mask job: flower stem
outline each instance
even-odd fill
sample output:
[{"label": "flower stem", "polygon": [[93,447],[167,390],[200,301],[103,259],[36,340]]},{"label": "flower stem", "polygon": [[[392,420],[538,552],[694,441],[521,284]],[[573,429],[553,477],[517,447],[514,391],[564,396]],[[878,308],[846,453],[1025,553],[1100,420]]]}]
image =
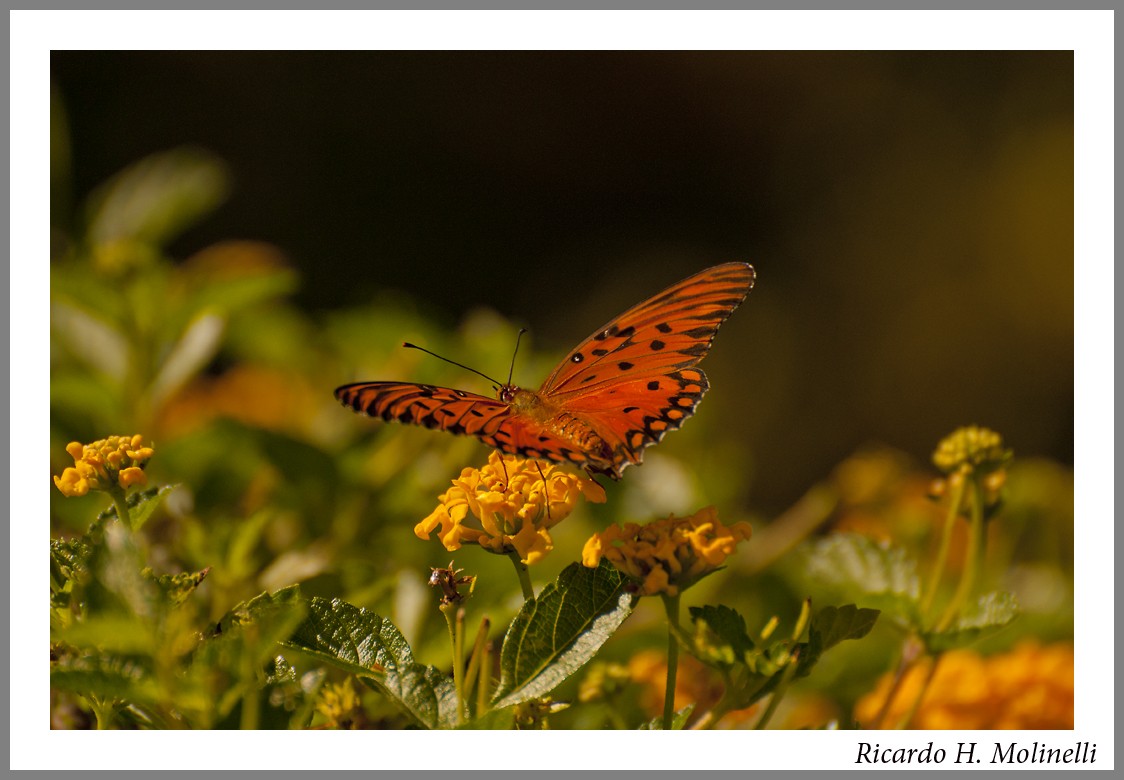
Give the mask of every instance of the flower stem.
[{"label": "flower stem", "polygon": [[532,600],[535,596],[529,574],[529,568],[521,559],[517,551],[511,551],[507,554],[512,561],[519,579],[525,601]]},{"label": "flower stem", "polygon": [[679,628],[679,614],[680,598],[679,594],[672,596],[663,593],[662,597],[668,621],[668,638],[667,675],[663,716],[663,727],[666,731],[671,729],[673,716],[679,651],[679,645],[675,630]]},{"label": "flower stem", "polygon": [[131,531],[134,530],[132,521],[127,504],[125,490],[115,485],[107,490],[113,500],[117,517],[122,524]]},{"label": "flower stem", "polygon": [[457,725],[464,724],[465,699],[464,694],[463,645],[461,638],[463,625],[463,610],[458,610],[455,604],[442,604],[439,608],[446,620],[450,638],[454,683],[457,699]]},{"label": "flower stem", "polygon": [[969,478],[971,482],[968,495],[970,518],[968,545],[966,553],[966,564],[954,596],[946,608],[936,626],[937,632],[946,630],[960,612],[974,588],[982,563],[985,544],[985,529],[982,507],[983,498],[978,480],[973,473]]},{"label": "flower stem", "polygon": [[105,701],[98,697],[88,696],[87,700],[90,704],[94,714],[97,730],[106,730],[114,728],[113,724],[114,718],[114,707],[112,701]]},{"label": "flower stem", "polygon": [[932,608],[947,559],[950,547],[951,539],[963,500],[967,478],[965,474],[962,478],[954,482],[948,511],[937,555],[921,605],[921,613],[923,620]]},{"label": "flower stem", "polygon": [[[465,677],[465,689],[464,694],[467,700],[471,699],[472,690],[481,677],[480,670],[487,648],[487,636],[490,629],[490,619],[486,617],[481,621],[470,656]],[[478,691],[478,699],[474,717],[479,717],[486,711],[481,708],[481,704],[486,705],[486,697],[481,701]]]}]

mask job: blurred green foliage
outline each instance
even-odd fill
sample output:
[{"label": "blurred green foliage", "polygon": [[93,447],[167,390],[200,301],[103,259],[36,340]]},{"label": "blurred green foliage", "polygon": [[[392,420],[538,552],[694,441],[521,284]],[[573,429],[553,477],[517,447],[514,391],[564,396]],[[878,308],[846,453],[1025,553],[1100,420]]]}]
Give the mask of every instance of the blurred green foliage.
[{"label": "blurred green foliage", "polygon": [[[452,556],[436,543],[422,543],[411,531],[462,467],[483,464],[487,451],[475,441],[358,418],[333,400],[333,387],[358,379],[403,379],[480,390],[480,379],[400,345],[407,340],[497,374],[515,342],[517,326],[490,309],[473,310],[455,329],[438,328],[422,303],[387,294],[358,307],[311,316],[290,302],[301,281],[277,248],[253,241],[223,241],[185,258],[171,257],[169,243],[221,205],[232,184],[224,163],[198,148],[179,148],[140,160],[97,189],[52,235],[51,308],[51,474],[62,473],[66,443],[141,432],[157,451],[148,468],[149,484],[178,486],[149,497],[147,521],[135,537],[94,518],[109,502],[51,493],[54,679],[52,725],[296,727],[339,724],[343,674],[279,656],[277,647],[306,617],[307,602],[277,602],[268,614],[255,607],[251,625],[196,652],[197,639],[254,597],[299,583],[303,597],[341,600],[389,618],[423,663],[447,663],[447,634],[425,579]],[[746,554],[690,592],[691,600],[720,599],[760,626],[776,615],[791,623],[807,595],[821,605],[849,600],[883,608],[911,595],[891,588],[870,599],[872,571],[892,565],[859,551],[893,540],[893,568],[930,557],[942,511],[925,494],[930,475],[890,449],[863,451],[848,460],[789,511],[769,521],[751,514],[744,477],[752,458],[702,404],[699,416],[609,490],[606,505],[584,505],[556,534],[557,548],[533,574],[537,584],[549,582],[578,555],[587,536],[611,522],[640,521],[717,504],[726,523],[751,519],[755,533]],[[1053,462],[1030,460],[1012,465],[1001,515],[991,522],[983,589],[1015,593],[1023,616],[982,646],[1003,648],[1022,635],[1064,640],[1072,637],[1073,474]],[[883,620],[864,641],[843,643],[811,677],[792,682],[792,695],[828,701],[824,719],[847,719],[852,704],[893,661],[902,628]],[[506,626],[523,603],[508,561],[473,550],[457,552],[457,564],[478,577],[473,605],[485,604],[493,626]],[[645,603],[602,651],[604,660],[622,662],[663,641],[662,615]],[[346,722],[371,726],[403,726],[383,696],[364,688]],[[818,577],[841,530],[873,542],[852,542],[843,554],[864,559],[847,578]],[[557,358],[530,345],[519,354],[516,379],[545,376]],[[592,723],[576,710],[550,716],[561,726]],[[556,697],[578,696],[579,673],[554,693]],[[81,646],[98,647],[101,656],[76,653]],[[325,710],[323,689],[339,706]],[[60,144],[55,162],[67,162]]]}]

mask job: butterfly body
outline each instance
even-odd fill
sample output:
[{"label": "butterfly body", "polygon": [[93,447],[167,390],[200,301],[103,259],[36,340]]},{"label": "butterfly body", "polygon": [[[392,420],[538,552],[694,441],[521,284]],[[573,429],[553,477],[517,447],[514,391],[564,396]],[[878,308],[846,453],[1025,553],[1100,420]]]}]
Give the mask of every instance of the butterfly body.
[{"label": "butterfly body", "polygon": [[505,383],[494,398],[437,386],[392,382],[362,382],[337,388],[335,395],[346,406],[367,415],[473,436],[504,452],[574,464],[619,480],[625,466],[641,463],[643,450],[680,426],[693,412],[709,386],[705,374],[695,366],[708,352],[716,330],[751,290],[755,279],[753,267],[743,263],[728,263],[699,272],[616,317],[572,350],[536,392]]}]

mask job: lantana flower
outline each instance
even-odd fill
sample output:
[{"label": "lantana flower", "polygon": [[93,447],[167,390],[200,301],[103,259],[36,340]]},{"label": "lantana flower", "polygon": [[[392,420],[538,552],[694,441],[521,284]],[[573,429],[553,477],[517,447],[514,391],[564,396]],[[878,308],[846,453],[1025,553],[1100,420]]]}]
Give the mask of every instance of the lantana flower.
[{"label": "lantana flower", "polygon": [[738,522],[726,528],[718,519],[717,510],[711,505],[686,518],[671,517],[643,525],[628,522],[622,527],[614,524],[588,540],[583,548],[582,563],[593,569],[604,557],[620,571],[641,583],[640,595],[661,594],[675,596],[701,578],[719,567],[735,550],[737,543],[750,538],[751,528],[747,522]]},{"label": "lantana flower", "polygon": [[[1021,642],[1008,652],[985,657],[970,649],[954,649],[943,654],[934,674],[929,667],[932,661],[912,666],[895,690],[892,672],[883,676],[873,690],[858,701],[854,711],[856,720],[865,728],[891,727],[897,725],[916,706],[908,727],[920,729],[1014,729],[1019,730],[1072,729],[1074,724],[1074,656],[1072,644],[1066,642],[1044,645],[1032,640]],[[893,690],[894,699],[887,709],[886,700]],[[923,687],[924,694],[919,704],[914,704]],[[879,713],[886,712],[879,723]]]},{"label": "lantana flower", "polygon": [[499,554],[517,553],[523,564],[534,564],[554,548],[549,529],[569,515],[581,496],[594,503],[603,503],[606,499],[604,489],[594,480],[568,473],[549,463],[523,459],[493,451],[483,469],[465,468],[447,491],[439,497],[439,504],[432,513],[415,526],[414,532],[419,538],[427,540],[435,531],[446,550],[455,551],[465,544],[477,544],[488,551]]},{"label": "lantana flower", "polygon": [[981,474],[988,474],[1002,469],[1011,459],[1012,453],[1004,447],[1000,434],[989,429],[977,426],[969,426],[958,429],[948,436],[942,439],[932,457],[933,463],[945,473],[950,474],[961,472],[975,471]]},{"label": "lantana flower", "polygon": [[131,436],[113,436],[85,445],[75,441],[67,445],[66,451],[75,461],[75,466],[65,468],[61,476],[53,476],[54,482],[63,494],[69,497],[84,496],[91,490],[113,493],[124,491],[133,486],[144,486],[147,481],[143,468],[155,452],[151,447],[143,446],[143,436],[139,434]]}]

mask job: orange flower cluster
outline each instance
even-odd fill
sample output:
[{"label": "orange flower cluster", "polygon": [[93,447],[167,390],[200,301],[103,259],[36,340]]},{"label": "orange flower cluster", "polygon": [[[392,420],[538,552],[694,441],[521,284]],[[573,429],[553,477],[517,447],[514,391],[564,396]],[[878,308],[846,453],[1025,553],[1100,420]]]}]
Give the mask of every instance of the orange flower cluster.
[{"label": "orange flower cluster", "polygon": [[68,497],[84,496],[91,490],[112,491],[145,485],[147,480],[143,468],[154,452],[152,448],[143,446],[143,437],[138,434],[133,436],[113,436],[85,445],[75,441],[67,445],[66,450],[74,459],[76,466],[66,468],[61,475],[53,478],[57,488]]},{"label": "orange flower cluster", "polygon": [[734,552],[737,542],[750,539],[751,529],[748,523],[738,522],[727,528],[719,521],[715,507],[707,507],[687,518],[670,518],[643,525],[628,523],[623,527],[614,525],[591,537],[584,546],[582,557],[583,565],[595,568],[603,557],[608,560],[620,571],[642,583],[640,594],[645,595],[663,594],[674,596],[722,564]]},{"label": "orange flower cluster", "polygon": [[[1072,644],[1061,643],[1044,646],[1030,640],[1019,644],[1011,651],[985,658],[970,650],[963,649],[947,652],[940,659],[938,667],[909,726],[919,729],[1072,729],[1074,725],[1074,660]],[[906,675],[881,725],[888,728],[897,725],[912,706],[929,671],[928,664],[924,663],[913,667]],[[874,690],[860,699],[855,708],[855,719],[866,728],[877,727],[875,721],[884,705],[891,686],[892,675],[882,677]]]},{"label": "orange flower cluster", "polygon": [[[448,551],[455,551],[465,544],[477,544],[493,553],[504,554],[516,551],[524,564],[534,564],[554,548],[549,530],[572,512],[580,496],[599,504],[607,500],[603,488],[593,480],[570,474],[551,464],[501,455],[494,450],[482,469],[465,468],[449,490],[439,497],[439,504],[432,513],[415,526],[415,535],[425,540],[440,527],[439,539]],[[466,522],[471,518],[478,520],[479,528]]]}]

